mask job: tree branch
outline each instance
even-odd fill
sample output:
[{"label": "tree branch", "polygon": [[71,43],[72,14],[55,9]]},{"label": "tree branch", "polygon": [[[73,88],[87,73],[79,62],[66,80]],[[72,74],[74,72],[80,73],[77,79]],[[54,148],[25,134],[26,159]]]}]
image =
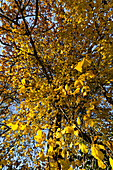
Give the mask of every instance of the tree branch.
[{"label": "tree branch", "polygon": [[49,76],[45,67],[43,64],[43,63],[40,57],[38,57],[35,45],[33,40],[31,36],[31,32],[29,30],[28,25],[23,14],[23,12],[19,5],[17,1],[15,0],[15,2],[17,5],[21,13],[22,17],[23,20],[26,28],[26,32],[29,37],[30,35],[30,42],[33,48],[34,54],[35,57],[41,66],[44,73],[47,79],[49,84],[51,84],[51,83],[53,79],[52,74],[51,77]]},{"label": "tree branch", "polygon": [[113,105],[113,101],[112,97],[108,97],[107,94],[107,92],[104,86],[103,85],[103,84],[98,85],[101,87],[104,97],[106,98],[109,103]]},{"label": "tree branch", "polygon": [[0,13],[0,17],[2,17],[11,22],[18,26],[20,26],[20,24],[19,24],[15,21],[8,17],[3,14]]},{"label": "tree branch", "polygon": [[7,29],[5,28],[0,26],[0,29],[3,30],[7,31],[8,32],[13,32],[9,29]]},{"label": "tree branch", "polygon": [[38,16],[38,0],[36,0],[36,12],[34,25],[31,30],[33,30],[33,29],[35,26],[37,22]]}]

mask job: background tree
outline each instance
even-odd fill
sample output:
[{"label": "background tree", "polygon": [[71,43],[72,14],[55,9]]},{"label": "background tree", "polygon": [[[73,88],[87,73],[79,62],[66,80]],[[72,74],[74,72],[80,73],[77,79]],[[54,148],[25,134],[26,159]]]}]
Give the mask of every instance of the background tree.
[{"label": "background tree", "polygon": [[[113,86],[112,31],[112,2],[99,0],[95,1],[77,0],[79,1],[69,0],[62,1],[52,0],[30,0],[9,0],[6,2],[1,0],[0,15],[1,22],[0,31],[0,41],[4,48],[1,55],[1,63],[0,67],[1,75],[1,103],[7,106],[6,114],[1,114],[1,126],[3,142],[1,142],[1,168],[7,166],[10,170],[11,168],[28,169],[31,167],[33,169],[78,169],[78,167],[84,169],[108,169],[113,168],[112,147],[113,149],[112,136],[112,112],[113,98],[112,94]],[[12,113],[7,110],[10,105],[14,105],[18,111]],[[1,105],[1,110],[3,106]]]}]

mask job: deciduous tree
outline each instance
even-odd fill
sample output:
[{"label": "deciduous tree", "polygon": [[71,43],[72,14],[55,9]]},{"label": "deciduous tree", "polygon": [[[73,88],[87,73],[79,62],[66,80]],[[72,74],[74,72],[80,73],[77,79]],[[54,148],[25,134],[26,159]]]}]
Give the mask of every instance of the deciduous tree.
[{"label": "deciduous tree", "polygon": [[[112,12],[111,8],[113,4],[110,0],[98,0],[94,1],[88,0],[58,0],[8,0],[7,1],[2,0],[0,10],[0,19],[1,23],[0,30],[0,41],[3,47],[1,55],[1,62],[0,66],[1,76],[1,82],[0,86],[1,90],[1,115],[1,136],[2,140],[1,145],[1,168],[7,167],[10,169],[51,169],[67,170],[76,169],[108,169],[113,168],[113,163],[112,150],[113,146],[112,137],[112,119],[113,97],[112,93],[113,89],[113,65],[112,24]],[[10,105],[16,108],[16,112],[10,112]],[[3,110],[3,107],[8,108]]]}]

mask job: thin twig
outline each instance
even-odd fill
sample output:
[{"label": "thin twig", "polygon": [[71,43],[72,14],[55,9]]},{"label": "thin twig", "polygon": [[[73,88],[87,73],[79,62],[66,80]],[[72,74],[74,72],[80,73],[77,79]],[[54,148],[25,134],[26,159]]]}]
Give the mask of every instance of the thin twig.
[{"label": "thin twig", "polygon": [[21,25],[19,24],[15,21],[8,17],[3,14],[0,13],[0,17],[2,17],[9,21],[10,21],[16,25],[19,26]]}]

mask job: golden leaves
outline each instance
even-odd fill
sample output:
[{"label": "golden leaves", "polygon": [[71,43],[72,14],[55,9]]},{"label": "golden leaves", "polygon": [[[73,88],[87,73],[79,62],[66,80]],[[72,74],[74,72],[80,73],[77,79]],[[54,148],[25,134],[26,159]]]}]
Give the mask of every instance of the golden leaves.
[{"label": "golden leaves", "polygon": [[111,141],[105,140],[103,142],[112,152],[113,150],[113,143]]},{"label": "golden leaves", "polygon": [[2,165],[6,165],[7,163],[8,162],[4,159],[3,158],[0,162],[0,168],[2,168]]},{"label": "golden leaves", "polygon": [[77,131],[74,131],[74,135],[77,136],[79,135],[79,130],[75,130]]},{"label": "golden leaves", "polygon": [[50,162],[50,168],[54,170],[57,170],[58,168],[58,163],[52,159]]},{"label": "golden leaves", "polygon": [[23,124],[19,126],[20,131],[21,130],[25,130],[26,129],[26,125],[23,125]]},{"label": "golden leaves", "polygon": [[20,91],[20,92],[24,93],[26,90],[25,86],[21,86]]},{"label": "golden leaves", "polygon": [[104,146],[103,145],[99,145],[98,143],[97,147],[100,149],[106,150]]},{"label": "golden leaves", "polygon": [[77,71],[82,72],[82,62],[79,62],[75,68]]},{"label": "golden leaves", "polygon": [[42,130],[38,130],[36,136],[34,136],[35,141],[36,141],[40,144],[46,139],[46,135],[43,131],[42,133]]},{"label": "golden leaves", "polygon": [[91,146],[91,152],[94,157],[98,160],[98,166],[103,169],[107,168],[106,167],[102,160],[104,159],[104,155],[100,150],[100,149],[104,149],[105,151],[105,147],[103,145],[93,144]]},{"label": "golden leaves", "polygon": [[75,165],[80,166],[81,165],[81,161],[77,159],[75,162]]},{"label": "golden leaves", "polygon": [[91,152],[93,156],[97,159],[103,160],[104,156],[104,155],[100,150],[99,146],[95,144],[92,144],[91,147]]},{"label": "golden leaves", "polygon": [[96,77],[95,76],[95,75],[92,70],[90,70],[86,72],[85,75],[87,78],[88,79]]},{"label": "golden leaves", "polygon": [[71,167],[67,170],[73,170],[73,168]]},{"label": "golden leaves", "polygon": [[77,71],[82,72],[84,67],[85,69],[89,64],[91,62],[84,58],[79,62],[78,62],[77,66],[75,68]]},{"label": "golden leaves", "polygon": [[56,138],[61,138],[62,136],[62,132],[61,134],[60,130],[57,129],[56,136]]},{"label": "golden leaves", "polygon": [[106,167],[102,160],[98,159],[98,165],[100,168],[105,169]]},{"label": "golden leaves", "polygon": [[80,149],[83,153],[87,153],[88,152],[88,148],[85,144],[81,143],[83,144],[79,144],[79,151]]},{"label": "golden leaves", "polygon": [[[77,127],[73,125],[74,126],[66,126],[64,130],[63,129],[62,134],[69,134],[73,135],[73,134],[77,137],[79,134],[79,130],[74,130],[74,127]],[[60,132],[60,136],[61,138],[61,134]]]},{"label": "golden leaves", "polygon": [[69,91],[69,87],[67,83],[65,86],[65,90],[68,91]]},{"label": "golden leaves", "polygon": [[81,121],[79,116],[77,119],[77,124],[80,125],[81,125]]},{"label": "golden leaves", "polygon": [[25,84],[25,79],[24,77],[21,81],[24,86]]},{"label": "golden leaves", "polygon": [[18,128],[18,122],[14,124],[12,123],[6,124],[14,131],[16,131]]},{"label": "golden leaves", "polygon": [[83,85],[83,82],[80,80],[76,80],[74,84],[74,87],[78,87],[77,88],[79,87],[80,89]]},{"label": "golden leaves", "polygon": [[64,159],[66,160],[61,160],[57,161],[61,164],[61,169],[64,170],[68,170],[70,166],[70,162],[69,159]]},{"label": "golden leaves", "polygon": [[112,168],[113,170],[113,160],[110,156],[109,161]]},{"label": "golden leaves", "polygon": [[89,127],[93,127],[95,125],[96,121],[94,119],[90,119],[86,122],[88,122]]},{"label": "golden leaves", "polygon": [[105,147],[103,145],[93,144],[91,146],[91,152],[94,157],[98,160],[98,166],[103,169],[107,168],[106,167],[102,160],[104,159],[104,155],[100,150],[100,149],[104,149],[105,151]]},{"label": "golden leaves", "polygon": [[[12,99],[16,100],[16,96],[19,100],[19,105],[17,111],[17,119],[15,116],[8,114],[10,118],[7,122],[3,122],[11,128],[10,133],[17,130],[13,135],[18,138],[18,133],[25,134],[29,140],[29,137],[34,137],[36,143],[38,143],[34,146],[42,148],[44,147],[44,141],[47,141],[48,147],[47,153],[52,157],[54,153],[54,149],[58,144],[58,149],[55,149],[56,155],[59,155],[59,150],[62,149],[62,156],[64,159],[71,155],[71,151],[75,155],[75,150],[80,153],[80,160],[76,160],[75,168],[81,165],[81,160],[83,153],[91,154],[88,150],[90,143],[88,143],[87,137],[81,136],[82,132],[85,132],[94,142],[98,141],[99,134],[101,130],[99,126],[100,120],[104,114],[104,120],[100,126],[104,126],[104,123],[108,121],[109,113],[111,112],[110,108],[105,110],[103,106],[101,106],[102,91],[99,85],[101,83],[110,86],[110,81],[112,81],[112,71],[111,67],[112,59],[112,49],[110,43],[111,30],[107,28],[104,29],[105,39],[100,40],[99,35],[95,32],[99,31],[100,36],[103,25],[110,28],[109,24],[105,24],[108,14],[104,17],[104,12],[100,14],[97,7],[99,2],[95,2],[94,7],[96,15],[93,21],[98,20],[97,26],[93,22],[87,23],[92,20],[93,11],[90,9],[89,2],[84,0],[84,6],[82,0],[77,5],[75,1],[57,1],[56,4],[51,0],[50,3],[41,0],[39,7],[43,13],[47,13],[47,18],[40,15],[38,15],[37,23],[28,36],[24,21],[19,22],[18,17],[20,17],[21,13],[17,14],[16,12],[18,7],[14,8],[11,2],[10,10],[11,16],[17,16],[17,23],[20,23],[20,26],[11,25],[10,21],[3,19],[1,20],[3,28],[1,32],[3,36],[5,32],[4,42],[9,43],[12,45],[9,52],[9,47],[3,51],[5,57],[3,57],[0,67],[0,70],[7,76],[2,78],[3,86],[0,85],[3,90],[1,101],[4,105],[8,104],[8,106],[13,103]],[[91,144],[91,152],[94,158],[98,160],[98,166],[104,168],[105,166],[103,162],[104,154],[100,151],[106,149],[103,145]],[[30,31],[33,23],[34,23],[32,14],[35,13],[35,4],[30,2],[30,5],[24,9],[24,17],[27,13],[26,9],[30,7],[29,14],[32,17],[30,25],[26,22]],[[44,151],[41,151],[38,158],[41,162],[47,160],[47,155],[44,155]],[[55,162],[50,160],[51,169],[58,169],[58,164]],[[46,135],[42,129],[46,129],[51,131],[50,138],[46,140]],[[48,16],[52,16],[52,12],[55,17],[55,24],[48,20]],[[110,151],[113,148],[110,142],[105,141],[105,145]],[[57,158],[55,159],[61,163],[62,168],[66,169],[65,165],[68,160],[62,162]],[[111,96],[111,87],[109,87],[108,93],[105,94],[109,99]],[[3,114],[3,119],[6,120],[6,114]],[[109,161],[112,166],[112,158],[109,158]],[[104,20],[99,20],[103,14]],[[51,84],[47,81],[48,76],[50,79]],[[47,32],[42,32],[48,28],[50,28]],[[26,139],[22,139],[22,143],[25,143]],[[109,121],[109,129],[111,128],[110,119]],[[38,61],[35,56],[40,56]],[[11,102],[7,101],[7,95]],[[8,137],[7,139],[12,141],[12,138]],[[25,5],[22,0],[21,6]],[[6,9],[5,13],[10,16]],[[109,136],[109,130],[107,129],[106,131]],[[66,151],[68,147],[70,153]],[[5,29],[12,30],[7,32]],[[88,14],[86,17],[86,8]],[[104,102],[105,106],[107,108],[106,102]],[[106,135],[106,134],[103,129],[103,134]],[[51,8],[47,6],[51,4]],[[76,126],[72,125],[76,122]],[[6,2],[7,9],[9,8]],[[107,43],[107,36],[109,40]],[[19,140],[18,145],[21,143]],[[84,143],[86,139],[87,143]],[[61,27],[63,28],[61,32]],[[31,39],[33,40],[31,44]],[[5,87],[5,82],[7,83]],[[96,136],[91,136],[93,134]]]},{"label": "golden leaves", "polygon": [[64,130],[65,133],[72,133],[70,134],[74,133],[74,128],[71,126],[66,126]]},{"label": "golden leaves", "polygon": [[48,153],[50,156],[53,152],[53,146],[51,145],[49,145]]}]

